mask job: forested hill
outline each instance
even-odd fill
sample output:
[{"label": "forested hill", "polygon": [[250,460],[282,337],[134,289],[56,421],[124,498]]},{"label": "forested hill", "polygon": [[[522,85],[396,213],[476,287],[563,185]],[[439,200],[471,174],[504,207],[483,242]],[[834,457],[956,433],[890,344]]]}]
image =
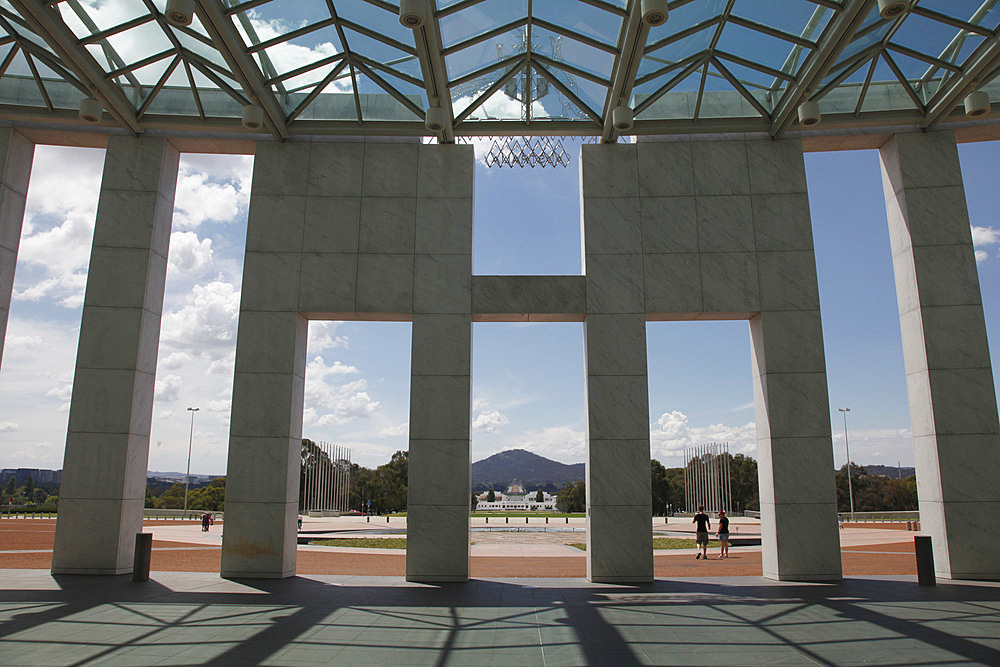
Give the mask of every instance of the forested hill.
[{"label": "forested hill", "polygon": [[584,463],[572,464],[565,464],[554,461],[521,449],[504,451],[472,464],[471,468],[472,486],[473,490],[479,492],[492,488],[502,492],[512,480],[516,479],[520,481],[526,490],[531,491],[541,488],[551,492],[584,479],[585,471]]},{"label": "forested hill", "polygon": [[915,469],[912,467],[904,467],[877,465],[864,465],[863,467],[867,474],[885,476],[895,478],[899,477],[903,479],[915,475]]}]

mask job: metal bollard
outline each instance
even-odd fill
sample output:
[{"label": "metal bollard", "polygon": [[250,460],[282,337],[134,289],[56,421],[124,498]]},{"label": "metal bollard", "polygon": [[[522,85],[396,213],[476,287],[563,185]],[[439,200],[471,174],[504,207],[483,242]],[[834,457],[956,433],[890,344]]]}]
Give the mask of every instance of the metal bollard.
[{"label": "metal bollard", "polygon": [[917,567],[918,581],[919,585],[924,586],[936,586],[936,579],[932,547],[931,536],[914,536],[914,543]]},{"label": "metal bollard", "polygon": [[489,520],[489,516],[485,517],[485,523],[488,524]]},{"label": "metal bollard", "polygon": [[528,517],[525,517],[525,524],[528,524]]},{"label": "metal bollard", "polygon": [[389,521],[389,516],[386,516],[386,522],[388,525]]},{"label": "metal bollard", "polygon": [[505,524],[509,523],[509,517],[505,517]]},{"label": "metal bollard", "polygon": [[566,517],[565,518],[565,523],[568,524],[568,519],[570,518]]},{"label": "metal bollard", "polygon": [[132,582],[144,582],[149,580],[150,565],[151,561],[152,533],[136,533],[133,569],[132,576]]},{"label": "metal bollard", "polygon": [[548,524],[549,522],[549,518],[547,517],[545,517],[545,523]]}]

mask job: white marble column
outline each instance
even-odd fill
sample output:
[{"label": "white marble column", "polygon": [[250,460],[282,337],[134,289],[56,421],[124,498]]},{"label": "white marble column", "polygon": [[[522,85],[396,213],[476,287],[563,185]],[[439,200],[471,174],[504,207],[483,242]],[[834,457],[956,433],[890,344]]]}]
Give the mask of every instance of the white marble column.
[{"label": "white marble column", "polygon": [[166,140],[112,136],[108,143],[89,269],[73,388],[52,565],[53,573],[119,574],[131,571],[135,534],[140,531],[145,493],[149,434],[168,247],[179,156],[177,150]]},{"label": "white marble column", "polygon": [[34,143],[11,128],[0,128],[0,220],[0,364],[1,364],[15,271],[18,250],[22,227],[28,183],[33,159]]},{"label": "white marble column", "polygon": [[[308,321],[299,313],[300,273],[309,187],[310,143],[260,143],[256,147],[239,318],[230,433],[221,573],[223,577],[277,578],[295,575],[305,364]],[[323,290],[323,284],[313,284],[314,290]]]},{"label": "white marble column", "polygon": [[408,522],[406,580],[428,582],[465,581],[469,578],[470,448],[471,359],[471,310],[473,157],[471,147],[420,145],[417,167],[417,203],[414,238],[413,303],[409,437]]},{"label": "white marble column", "polygon": [[886,205],[892,248],[913,434],[921,527],[932,539],[937,577],[960,579],[1000,579],[1000,542],[995,537],[1000,527],[1000,428],[978,277],[958,153],[952,131],[895,135],[880,149]]},{"label": "white marble column", "polygon": [[585,323],[588,415],[586,470],[587,514],[587,576],[590,581],[616,583],[651,581],[653,577],[648,392],[646,369],[645,306],[636,147],[632,145],[584,145],[581,158],[587,318]]}]

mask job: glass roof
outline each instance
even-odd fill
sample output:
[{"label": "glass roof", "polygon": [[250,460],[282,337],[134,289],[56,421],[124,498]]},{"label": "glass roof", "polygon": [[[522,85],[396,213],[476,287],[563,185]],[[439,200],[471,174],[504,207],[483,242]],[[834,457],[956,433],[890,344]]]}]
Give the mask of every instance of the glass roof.
[{"label": "glass roof", "polygon": [[165,15],[168,0],[0,0],[0,112],[6,119],[76,123],[81,100],[95,97],[106,110],[101,123],[140,133],[146,129],[247,133],[240,120],[248,104],[262,108],[265,130],[282,139],[297,134],[371,134],[428,135],[424,118],[429,107],[441,107],[447,120],[438,140],[451,141],[458,135],[580,134],[615,139],[611,110],[626,104],[636,118],[631,133],[766,131],[774,135],[796,127],[798,106],[809,99],[818,102],[824,125],[914,124],[923,127],[963,117],[962,100],[977,89],[1000,98],[1000,0],[909,0],[895,18],[882,18],[875,0],[672,0],[666,22],[649,26],[642,21],[639,0],[427,0],[421,27],[409,28],[399,23],[399,0],[196,0],[189,25],[175,25]]}]

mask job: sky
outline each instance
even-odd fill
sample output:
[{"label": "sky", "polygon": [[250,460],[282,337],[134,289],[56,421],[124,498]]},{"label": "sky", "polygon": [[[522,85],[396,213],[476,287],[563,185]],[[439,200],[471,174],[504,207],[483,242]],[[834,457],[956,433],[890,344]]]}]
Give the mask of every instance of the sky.
[{"label": "sky", "polygon": [[[183,472],[190,438],[193,474],[224,474],[226,466],[228,425],[252,157],[184,154],[181,160],[170,247],[148,469]],[[835,463],[845,462],[842,406],[851,408],[848,423],[852,459],[859,464],[914,464],[896,304],[877,151],[805,154],[826,350]],[[79,324],[104,154],[102,150],[39,146],[35,153],[0,381],[0,467],[61,468]],[[565,463],[581,462],[585,457],[584,329],[581,323],[473,324],[472,459],[477,460],[506,449],[522,448]],[[731,451],[756,454],[748,323],[738,322],[651,323],[647,325],[651,454],[667,465],[681,465],[683,448],[711,442],[728,442]],[[409,323],[315,322],[310,325],[303,436],[352,448],[353,459],[365,466],[379,465],[407,446],[410,327]],[[477,146],[473,263],[476,274],[581,274],[578,143],[565,142],[574,159],[568,169],[487,169],[483,163],[489,141]],[[1000,365],[1000,235],[994,165],[1000,162],[1000,141],[959,145],[995,369]]]}]

